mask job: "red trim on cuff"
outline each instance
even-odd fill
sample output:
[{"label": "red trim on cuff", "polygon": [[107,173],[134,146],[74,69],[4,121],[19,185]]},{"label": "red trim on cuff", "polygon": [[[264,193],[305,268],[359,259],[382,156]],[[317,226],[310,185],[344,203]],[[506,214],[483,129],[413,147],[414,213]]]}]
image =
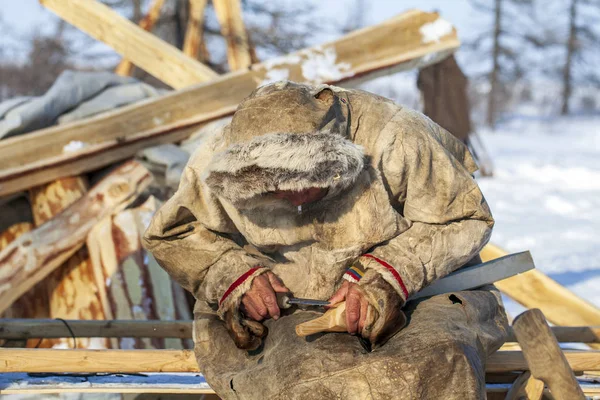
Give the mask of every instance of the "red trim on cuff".
[{"label": "red trim on cuff", "polygon": [[383,260],[371,254],[365,254],[362,256],[372,259],[380,264],[389,270],[392,274],[399,284],[402,291],[404,295],[405,300],[409,299],[408,298],[408,292],[406,287],[402,279],[399,274],[390,264]]},{"label": "red trim on cuff", "polygon": [[260,268],[258,267],[254,267],[249,270],[242,275],[235,281],[231,284],[219,301],[219,305],[221,305],[228,296],[240,285],[257,270]]}]

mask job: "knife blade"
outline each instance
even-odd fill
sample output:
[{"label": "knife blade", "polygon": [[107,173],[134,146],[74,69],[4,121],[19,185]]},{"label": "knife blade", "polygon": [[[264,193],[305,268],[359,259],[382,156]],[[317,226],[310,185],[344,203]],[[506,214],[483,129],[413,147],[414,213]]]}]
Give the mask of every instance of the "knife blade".
[{"label": "knife blade", "polygon": [[277,300],[279,307],[283,309],[287,309],[295,305],[302,307],[322,307],[329,306],[330,302],[322,300],[311,299],[297,298],[293,297],[288,293],[277,293]]}]

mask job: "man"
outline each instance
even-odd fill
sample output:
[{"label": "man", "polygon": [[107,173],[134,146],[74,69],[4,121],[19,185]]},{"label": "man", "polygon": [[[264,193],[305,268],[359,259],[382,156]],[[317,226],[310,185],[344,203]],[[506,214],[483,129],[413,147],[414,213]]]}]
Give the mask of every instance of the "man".
[{"label": "man", "polygon": [[[464,145],[423,115],[366,92],[323,85],[314,87],[281,81],[255,90],[238,108],[230,125],[199,148],[188,164],[177,193],[158,211],[145,235],[145,244],[168,273],[196,297],[195,318],[196,356],[204,376],[219,396],[226,399],[452,399],[485,398],[484,365],[486,356],[502,345],[506,331],[506,316],[495,288],[449,294],[405,304],[411,295],[475,258],[490,236],[493,220],[484,197],[470,174],[477,168]],[[319,316],[318,311],[280,310],[275,299],[277,293],[289,291],[298,297],[347,302],[348,334],[325,334],[305,339],[295,335],[295,325]]]}]

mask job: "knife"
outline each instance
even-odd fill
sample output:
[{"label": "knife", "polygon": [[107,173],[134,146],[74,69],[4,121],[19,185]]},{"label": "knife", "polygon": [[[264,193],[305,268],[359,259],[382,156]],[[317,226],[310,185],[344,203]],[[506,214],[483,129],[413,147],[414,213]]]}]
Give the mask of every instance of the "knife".
[{"label": "knife", "polygon": [[[513,254],[473,266],[462,268],[436,281],[419,292],[410,297],[409,300],[413,300],[445,293],[473,289],[526,272],[535,268],[534,262],[529,251]],[[294,304],[300,307],[325,307],[331,304],[327,301],[312,299],[297,298],[293,297],[291,293],[277,293],[277,301],[280,308],[285,309],[291,308]]]}]

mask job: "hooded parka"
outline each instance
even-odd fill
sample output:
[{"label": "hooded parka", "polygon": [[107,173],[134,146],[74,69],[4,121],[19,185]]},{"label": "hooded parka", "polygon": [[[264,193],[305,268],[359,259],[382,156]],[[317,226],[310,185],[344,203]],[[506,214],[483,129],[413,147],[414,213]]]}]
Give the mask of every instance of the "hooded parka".
[{"label": "hooded parka", "polygon": [[[295,325],[320,315],[312,311],[287,309],[279,320],[263,322],[269,331],[260,348],[253,351],[238,349],[228,334],[223,319],[227,313],[239,313],[241,299],[257,275],[272,270],[297,297],[327,300],[342,283],[345,272],[358,262],[369,274],[378,273],[404,303],[414,293],[472,260],[488,240],[494,223],[489,208],[472,175],[477,166],[463,144],[425,116],[370,93],[324,85],[314,87],[290,82],[279,82],[258,88],[240,104],[230,124],[206,139],[187,164],[177,193],[157,212],[145,235],[144,243],[170,275],[197,298],[194,325],[197,361],[209,384],[223,399],[439,399],[485,398],[484,358],[502,345],[506,332],[506,317],[497,291],[492,287],[437,296],[417,302],[408,301],[405,308],[409,324],[384,345],[369,353],[356,337],[345,334],[325,334],[302,339],[295,334]],[[313,187],[328,189],[324,198],[299,209],[271,194],[280,190],[300,190]]]}]

